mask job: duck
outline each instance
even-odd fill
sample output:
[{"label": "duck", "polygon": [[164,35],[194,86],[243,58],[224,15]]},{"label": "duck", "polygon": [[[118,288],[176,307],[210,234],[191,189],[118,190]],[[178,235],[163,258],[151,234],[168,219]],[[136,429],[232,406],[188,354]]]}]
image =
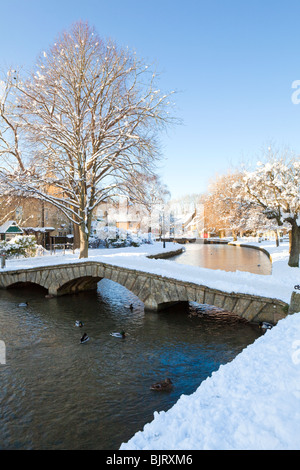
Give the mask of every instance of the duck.
[{"label": "duck", "polygon": [[89,337],[88,336],[85,332],[81,338],[80,343],[82,344],[88,341],[89,341]]},{"label": "duck", "polygon": [[166,378],[164,381],[158,382],[151,385],[150,389],[156,391],[169,391],[172,389],[173,385],[173,383],[170,378]]},{"label": "duck", "polygon": [[271,329],[273,328],[273,325],[267,322],[260,322],[259,325],[260,328],[264,330]]},{"label": "duck", "polygon": [[80,321],[76,320],[75,322],[75,326],[78,327],[82,327],[84,324]]},{"label": "duck", "polygon": [[122,332],[118,332],[110,333],[110,335],[116,337],[121,338],[125,338],[126,334],[124,331],[120,331]]},{"label": "duck", "polygon": [[22,302],[24,303],[20,303],[19,306],[20,307],[27,307],[28,306],[28,302]]}]

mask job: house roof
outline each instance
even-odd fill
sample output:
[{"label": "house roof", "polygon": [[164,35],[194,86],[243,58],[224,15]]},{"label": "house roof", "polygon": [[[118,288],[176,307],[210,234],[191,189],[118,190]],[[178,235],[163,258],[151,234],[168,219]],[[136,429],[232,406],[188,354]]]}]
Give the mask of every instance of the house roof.
[{"label": "house roof", "polygon": [[54,231],[56,229],[53,227],[25,227],[22,229],[26,232],[41,232],[41,233]]},{"label": "house roof", "polygon": [[23,231],[14,220],[10,220],[6,222],[1,226],[0,227],[0,234],[11,233],[23,233]]}]

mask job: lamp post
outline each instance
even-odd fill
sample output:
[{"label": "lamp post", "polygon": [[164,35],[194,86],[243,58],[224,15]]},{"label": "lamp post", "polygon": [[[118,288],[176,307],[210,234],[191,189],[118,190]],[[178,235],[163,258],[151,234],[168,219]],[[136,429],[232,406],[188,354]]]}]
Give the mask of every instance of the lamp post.
[{"label": "lamp post", "polygon": [[163,247],[164,249],[166,245],[165,244],[165,209],[163,204],[162,211],[162,229],[163,243]]}]

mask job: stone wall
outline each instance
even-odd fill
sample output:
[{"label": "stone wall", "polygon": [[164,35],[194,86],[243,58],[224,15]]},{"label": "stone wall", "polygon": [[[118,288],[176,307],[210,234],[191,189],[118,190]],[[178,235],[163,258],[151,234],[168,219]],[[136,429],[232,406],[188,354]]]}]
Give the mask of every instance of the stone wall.
[{"label": "stone wall", "polygon": [[291,298],[289,309],[289,314],[296,313],[300,312],[300,293],[293,291]]}]

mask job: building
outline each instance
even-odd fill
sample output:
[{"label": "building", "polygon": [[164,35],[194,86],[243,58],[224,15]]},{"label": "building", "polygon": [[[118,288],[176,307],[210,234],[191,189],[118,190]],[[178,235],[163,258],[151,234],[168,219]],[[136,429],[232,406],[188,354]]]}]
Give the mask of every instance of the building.
[{"label": "building", "polygon": [[8,241],[13,238],[17,235],[21,235],[24,233],[23,231],[14,220],[10,220],[1,225],[0,228],[0,235],[1,241]]},{"label": "building", "polygon": [[[52,244],[61,243],[72,242],[73,230],[73,225],[62,212],[52,205],[36,198],[30,197],[17,196],[15,197],[0,197],[0,222],[4,228],[9,223],[14,222],[24,235],[35,234],[38,243],[48,249]],[[9,236],[4,233],[0,236]],[[17,232],[11,232],[15,235]]]}]

